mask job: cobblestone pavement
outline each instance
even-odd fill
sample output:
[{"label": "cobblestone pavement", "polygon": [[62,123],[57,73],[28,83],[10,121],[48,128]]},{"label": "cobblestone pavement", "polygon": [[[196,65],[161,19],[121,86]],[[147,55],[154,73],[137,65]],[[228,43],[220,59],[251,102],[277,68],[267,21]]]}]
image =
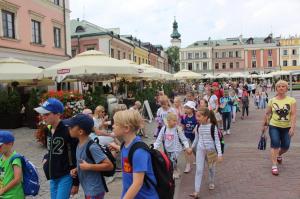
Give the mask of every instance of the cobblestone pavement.
[{"label": "cobblestone pavement", "polygon": [[[283,165],[279,167],[280,175],[277,177],[271,175],[271,164],[269,158],[269,148],[265,151],[257,151],[257,146],[263,114],[264,110],[257,110],[252,107],[249,118],[243,121],[239,119],[232,126],[231,135],[225,137],[225,141],[227,145],[223,162],[217,166],[216,187],[215,191],[208,191],[207,180],[207,171],[205,174],[201,190],[201,198],[214,199],[256,199],[261,198],[266,199],[270,198],[275,199],[300,199],[300,174],[299,170],[300,157],[297,153],[300,149],[300,136],[298,131],[292,141],[291,151],[284,157]],[[41,190],[39,195],[33,198],[40,199],[50,199],[49,188],[49,183],[45,178],[42,169],[41,160],[46,150],[37,144],[34,139],[34,130],[26,128],[21,128],[13,131],[16,137],[15,149],[30,159],[38,168],[41,179]],[[175,199],[186,199],[190,193],[194,191],[194,173],[195,167],[190,174],[182,174],[181,179],[176,181],[176,194]],[[122,188],[121,175],[119,172],[113,182],[108,185],[110,192],[106,195],[105,199],[116,199],[120,198]],[[155,124],[151,123],[146,126],[146,130],[150,136],[155,128]],[[184,168],[183,156],[179,161],[179,167],[182,172]],[[299,105],[300,100],[300,92],[294,92]],[[81,189],[80,193],[72,198],[84,198]],[[299,132],[300,122],[300,117],[298,113],[298,119],[297,129]],[[153,142],[152,136],[144,141],[149,143]],[[267,141],[269,146],[270,140]],[[298,112],[300,110],[298,105]]]},{"label": "cobblestone pavement", "polygon": [[[244,120],[238,119],[238,121],[232,125],[231,135],[225,135],[225,142],[227,145],[224,156],[224,160],[221,164],[217,165],[216,188],[213,192],[208,190],[208,172],[206,167],[200,194],[200,198],[211,199],[295,199],[300,199],[300,175],[299,168],[300,158],[299,154],[300,148],[300,118],[299,114],[300,92],[294,92],[294,97],[296,97],[298,105],[297,130],[295,135],[292,140],[291,150],[287,154],[283,156],[283,164],[279,166],[280,175],[278,177],[271,175],[270,148],[270,139],[268,139],[268,146],[266,151],[259,151],[257,148],[264,110],[251,109],[249,118]],[[195,167],[192,172],[182,177],[177,190],[177,195],[176,199],[183,199],[190,197],[188,195],[194,191],[194,177]]]}]

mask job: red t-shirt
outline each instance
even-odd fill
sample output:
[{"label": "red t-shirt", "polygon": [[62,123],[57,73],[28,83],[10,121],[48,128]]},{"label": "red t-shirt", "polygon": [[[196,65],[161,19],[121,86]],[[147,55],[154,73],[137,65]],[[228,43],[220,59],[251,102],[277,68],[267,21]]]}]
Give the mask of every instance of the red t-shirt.
[{"label": "red t-shirt", "polygon": [[221,89],[217,89],[219,90],[215,90],[214,93],[217,97],[218,99],[219,105],[220,103],[221,96],[222,98],[224,95],[224,91]]}]

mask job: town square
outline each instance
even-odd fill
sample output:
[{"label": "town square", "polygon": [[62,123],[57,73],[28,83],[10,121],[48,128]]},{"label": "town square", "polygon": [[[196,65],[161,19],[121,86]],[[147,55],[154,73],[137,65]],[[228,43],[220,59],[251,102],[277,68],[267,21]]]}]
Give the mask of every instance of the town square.
[{"label": "town square", "polygon": [[285,1],[273,0],[257,1],[212,0],[208,2],[203,0],[149,1],[92,0],[0,0],[0,198],[7,199],[33,198],[38,199],[186,199],[191,198],[206,199],[299,199],[300,195],[299,151],[300,147],[299,125],[300,77],[300,29],[298,25],[300,2],[289,0]]}]

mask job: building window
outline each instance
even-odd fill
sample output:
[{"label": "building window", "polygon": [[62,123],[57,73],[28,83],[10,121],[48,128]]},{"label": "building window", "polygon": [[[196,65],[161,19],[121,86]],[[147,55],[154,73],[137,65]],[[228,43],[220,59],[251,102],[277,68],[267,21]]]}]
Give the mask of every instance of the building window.
[{"label": "building window", "polygon": [[72,57],[75,57],[77,53],[77,49],[72,49]]},{"label": "building window", "polygon": [[195,59],[199,59],[199,53],[195,53]]},{"label": "building window", "polygon": [[235,53],[235,57],[241,57],[239,55],[239,51],[236,51]]},{"label": "building window", "polygon": [[141,64],[141,58],[139,56],[138,60],[138,64]]},{"label": "building window", "polygon": [[292,60],[293,66],[297,66],[297,60],[293,60],[293,62]]},{"label": "building window", "polygon": [[287,66],[288,65],[288,61],[284,60],[286,61],[283,61],[283,66]]},{"label": "building window", "polygon": [[283,50],[283,55],[288,55],[288,50]]},{"label": "building window", "polygon": [[203,52],[203,58],[207,58],[207,53],[205,52]]},{"label": "building window", "polygon": [[131,60],[131,54],[128,55],[129,60]]},{"label": "building window", "polygon": [[127,53],[123,52],[123,59],[126,59],[126,54]]},{"label": "building window", "polygon": [[226,56],[226,52],[222,52],[222,58],[225,58]]},{"label": "building window", "polygon": [[148,64],[151,65],[150,63],[152,62],[149,60],[148,59]]},{"label": "building window", "polygon": [[95,47],[87,47],[86,50],[87,51],[91,50],[95,50]]},{"label": "building window", "polygon": [[222,63],[222,69],[226,69],[226,63]]},{"label": "building window", "polygon": [[14,39],[15,38],[15,34],[14,19],[14,13],[3,10],[2,11],[2,19],[3,33],[3,37],[12,38]]},{"label": "building window", "polygon": [[252,61],[252,68],[256,68],[256,61]]},{"label": "building window", "polygon": [[215,52],[215,58],[219,58],[219,53],[217,52]]},{"label": "building window", "polygon": [[111,49],[111,57],[114,58],[114,49]]},{"label": "building window", "polygon": [[142,63],[144,63],[144,57],[142,60]]},{"label": "building window", "polygon": [[199,63],[197,63],[196,66],[196,71],[199,71],[200,70],[199,65]]},{"label": "building window", "polygon": [[268,56],[272,56],[272,50],[270,48],[268,51]]},{"label": "building window", "polygon": [[292,55],[296,55],[297,54],[297,50],[295,49],[292,50]]},{"label": "building window", "polygon": [[256,55],[256,50],[252,50],[252,57],[254,57],[255,59]]},{"label": "building window", "polygon": [[121,59],[121,55],[119,54],[122,53],[118,50],[117,54],[117,58],[120,60]]},{"label": "building window", "polygon": [[208,66],[207,62],[203,62],[203,69],[204,71],[208,70]]},{"label": "building window", "polygon": [[193,67],[192,63],[188,63],[188,70],[191,70],[192,72]]},{"label": "building window", "polygon": [[59,5],[60,5],[60,1],[58,0],[54,0],[54,4]]},{"label": "building window", "polygon": [[215,69],[217,69],[218,71],[219,67],[219,63],[215,63]]},{"label": "building window", "polygon": [[192,59],[192,53],[188,53],[188,59]]},{"label": "building window", "polygon": [[239,69],[239,62],[236,62],[236,68]]},{"label": "building window", "polygon": [[232,58],[233,56],[233,52],[231,50],[229,53],[229,57]]},{"label": "building window", "polygon": [[54,47],[57,48],[61,48],[61,29],[54,27],[53,31],[54,33]]},{"label": "building window", "polygon": [[233,69],[233,63],[231,61],[230,65],[230,69]]},{"label": "building window", "polygon": [[41,44],[42,43],[41,36],[41,23],[39,21],[33,20],[32,21],[32,42],[37,44]]},{"label": "building window", "polygon": [[268,67],[272,67],[272,61],[268,61]]}]

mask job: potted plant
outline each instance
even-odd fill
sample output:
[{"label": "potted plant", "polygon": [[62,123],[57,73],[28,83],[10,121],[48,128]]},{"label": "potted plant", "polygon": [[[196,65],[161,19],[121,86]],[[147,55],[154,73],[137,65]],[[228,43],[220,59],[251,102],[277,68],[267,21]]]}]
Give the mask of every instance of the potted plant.
[{"label": "potted plant", "polygon": [[29,128],[33,128],[33,129],[37,128],[38,117],[38,113],[33,109],[39,106],[39,97],[38,92],[37,90],[33,88],[31,91],[30,96],[28,100],[28,102],[26,106],[25,113],[26,111],[26,116],[27,124]]}]

